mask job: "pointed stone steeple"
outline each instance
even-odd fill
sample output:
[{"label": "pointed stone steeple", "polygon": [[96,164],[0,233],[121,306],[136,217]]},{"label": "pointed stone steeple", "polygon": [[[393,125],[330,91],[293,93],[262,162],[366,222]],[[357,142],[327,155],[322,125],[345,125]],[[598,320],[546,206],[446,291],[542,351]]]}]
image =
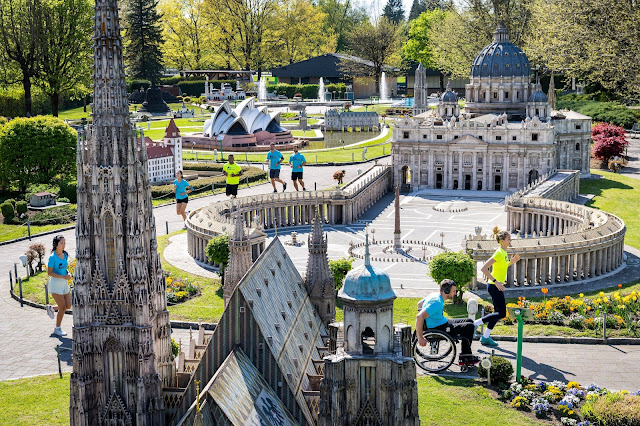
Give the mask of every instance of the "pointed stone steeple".
[{"label": "pointed stone steeple", "polygon": [[73,312],[73,372],[71,377],[70,420],[71,425],[90,425],[128,418],[138,425],[163,424],[165,419],[162,387],[175,386],[175,374],[171,349],[169,316],[166,299],[166,285],[158,254],[145,144],[137,142],[135,126],[129,118],[117,0],[95,0],[93,86],[93,123],[78,133],[77,166],[77,259],[72,296]]},{"label": "pointed stone steeple", "polygon": [[552,70],[548,91],[547,98],[552,110],[555,109],[556,105],[555,85],[554,78],[554,73]]},{"label": "pointed stone steeple", "polygon": [[251,245],[249,238],[245,230],[244,219],[238,208],[234,216],[234,232],[232,236],[229,240],[229,262],[225,270],[223,291],[224,293],[224,304],[226,306],[236,287],[244,275],[252,267]]},{"label": "pointed stone steeple", "polygon": [[399,191],[399,187],[400,186],[396,185],[395,194],[394,206],[395,214],[395,218],[394,241],[394,251],[401,251],[402,249],[401,235],[400,224],[400,212]]},{"label": "pointed stone steeple", "polygon": [[326,325],[333,321],[335,317],[336,295],[334,280],[332,276],[328,265],[327,248],[327,237],[323,233],[319,211],[316,207],[312,226],[312,230],[308,240],[309,254],[305,282],[305,286],[312,302],[324,324]]},{"label": "pointed stone steeple", "polygon": [[426,69],[420,62],[415,72],[414,99],[413,114],[416,115],[423,113],[428,110],[427,99],[427,84]]}]

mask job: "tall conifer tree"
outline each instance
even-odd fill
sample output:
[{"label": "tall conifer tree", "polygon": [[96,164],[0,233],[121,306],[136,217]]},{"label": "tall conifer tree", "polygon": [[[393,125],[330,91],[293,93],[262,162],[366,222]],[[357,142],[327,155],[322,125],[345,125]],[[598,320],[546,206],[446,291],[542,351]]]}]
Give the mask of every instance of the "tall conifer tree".
[{"label": "tall conifer tree", "polygon": [[163,17],[157,11],[158,0],[129,0],[124,15],[125,39],[125,60],[128,76],[135,79],[146,79],[156,84],[162,75],[163,65],[161,47],[164,41],[159,20]]},{"label": "tall conifer tree", "polygon": [[403,7],[402,0],[387,0],[387,3],[384,9],[383,15],[396,25],[405,20],[404,19],[405,15]]},{"label": "tall conifer tree", "polygon": [[421,13],[426,12],[426,9],[424,0],[413,0],[408,19],[408,21],[411,21],[417,18]]}]

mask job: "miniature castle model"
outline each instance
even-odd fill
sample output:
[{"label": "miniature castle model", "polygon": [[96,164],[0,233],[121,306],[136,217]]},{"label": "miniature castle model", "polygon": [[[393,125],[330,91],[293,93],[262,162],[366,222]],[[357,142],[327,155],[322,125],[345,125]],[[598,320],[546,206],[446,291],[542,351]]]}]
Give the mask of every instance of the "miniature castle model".
[{"label": "miniature castle model", "polygon": [[129,117],[117,0],[97,0],[95,4],[93,123],[86,132],[79,132],[77,155],[78,170],[77,259],[72,296],[73,310],[73,369],[70,394],[70,421],[72,425],[116,424],[121,425],[159,425],[165,422],[163,388],[175,384],[174,358],[171,351],[169,315],[166,302],[166,286],[158,254],[145,146],[138,147],[135,127]]},{"label": "miniature castle model", "polygon": [[319,209],[316,206],[311,233],[308,239],[309,255],[307,266],[305,282],[305,286],[310,297],[312,303],[315,307],[325,327],[335,318],[336,300],[336,293],[334,280],[328,265],[327,248],[328,241],[326,234],[323,234],[322,227],[322,219],[319,213]]},{"label": "miniature castle model", "polygon": [[[413,118],[400,118],[395,121],[392,143],[393,149],[394,182],[400,182],[404,188],[413,191],[428,188],[510,191],[523,188],[541,176],[557,169],[578,169],[583,176],[588,176],[591,135],[591,118],[572,111],[552,111],[552,104],[538,83],[532,83],[529,61],[523,51],[509,41],[508,31],[501,22],[497,28],[493,42],[482,50],[473,62],[469,83],[465,87],[466,102],[464,110],[460,110],[457,94],[448,87],[441,97],[435,114],[427,109]],[[416,94],[416,103],[422,103],[421,95]],[[416,91],[420,81],[416,70]],[[551,93],[553,103],[556,97]]]},{"label": "miniature castle model", "polygon": [[236,83],[237,90],[233,91],[231,84],[227,83],[222,83],[220,89],[214,88],[214,84],[209,82],[208,75],[205,84],[205,91],[204,95],[207,101],[214,101],[237,100],[243,100],[246,98],[246,94],[243,89],[239,87],[239,82]]},{"label": "miniature castle model", "polygon": [[147,151],[148,163],[148,175],[151,183],[165,181],[173,179],[177,170],[182,170],[182,160],[183,156],[182,139],[180,132],[172,118],[165,132],[165,136],[161,142],[155,142],[148,137],[145,137],[145,143]]},{"label": "miniature castle model", "polygon": [[[334,323],[329,326],[330,352],[335,348],[335,353],[324,358],[324,375],[320,387],[320,410],[318,421],[319,426],[354,425],[391,425],[412,426],[419,425],[416,371],[414,360],[411,356],[411,327],[407,325],[393,325],[393,302],[396,297],[387,274],[370,265],[368,232],[366,238],[365,264],[349,272],[338,296],[343,302],[344,324]],[[337,338],[344,335],[342,342]]]},{"label": "miniature castle model", "polygon": [[371,131],[375,128],[380,128],[380,122],[378,114],[375,112],[352,112],[350,111],[342,112],[336,109],[329,109],[325,112],[324,129],[327,130],[345,131],[349,128],[355,129],[357,127],[361,129],[367,129]]}]

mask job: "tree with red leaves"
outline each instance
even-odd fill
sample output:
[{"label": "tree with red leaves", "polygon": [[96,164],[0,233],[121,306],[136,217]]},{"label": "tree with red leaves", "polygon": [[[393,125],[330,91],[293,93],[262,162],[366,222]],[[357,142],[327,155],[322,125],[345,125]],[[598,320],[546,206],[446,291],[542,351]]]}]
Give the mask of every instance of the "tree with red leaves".
[{"label": "tree with red leaves", "polygon": [[594,146],[592,150],[594,157],[604,161],[612,157],[621,155],[628,144],[628,142],[625,137],[625,132],[622,127],[606,123],[601,123],[593,127],[592,132],[592,137],[594,141]]}]

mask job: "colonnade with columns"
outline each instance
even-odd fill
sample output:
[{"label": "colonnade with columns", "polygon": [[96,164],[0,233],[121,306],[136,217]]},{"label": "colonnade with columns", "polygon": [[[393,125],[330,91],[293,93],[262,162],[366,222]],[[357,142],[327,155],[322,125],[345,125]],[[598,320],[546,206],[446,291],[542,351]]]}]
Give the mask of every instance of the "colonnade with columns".
[{"label": "colonnade with columns", "polygon": [[392,175],[390,166],[375,165],[340,189],[331,191],[312,191],[279,193],[245,197],[219,202],[194,211],[187,217],[188,253],[197,260],[209,264],[205,249],[209,240],[216,235],[233,232],[235,213],[238,209],[246,227],[252,229],[248,236],[252,243],[252,255],[254,259],[264,250],[265,234],[262,230],[305,225],[311,225],[315,212],[315,208],[319,210],[323,223],[345,225],[353,222],[390,190]]}]

